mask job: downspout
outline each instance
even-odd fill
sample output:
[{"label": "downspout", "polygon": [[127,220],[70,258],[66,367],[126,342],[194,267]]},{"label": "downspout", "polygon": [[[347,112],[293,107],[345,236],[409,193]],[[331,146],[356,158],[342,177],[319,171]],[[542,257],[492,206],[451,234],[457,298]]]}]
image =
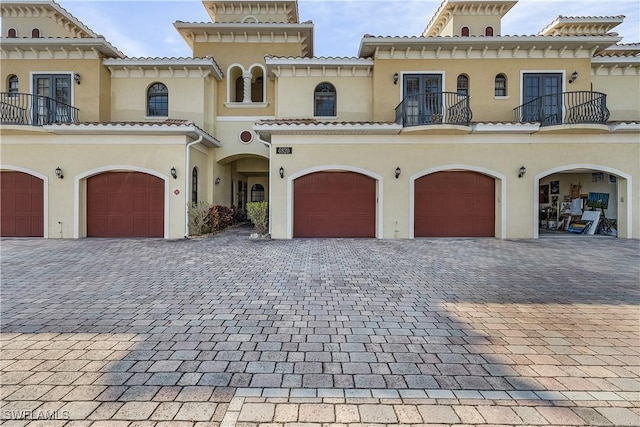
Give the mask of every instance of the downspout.
[{"label": "downspout", "polygon": [[272,205],[271,201],[272,193],[272,161],[273,157],[272,152],[272,144],[261,138],[259,133],[256,132],[257,137],[258,141],[262,142],[264,144],[269,147],[269,186],[268,209],[268,213],[269,235],[271,235],[272,225],[272,220],[271,222],[272,214]]},{"label": "downspout", "polygon": [[185,206],[185,239],[188,239],[189,235],[189,204],[188,200],[189,178],[190,154],[190,148],[194,145],[200,143],[203,139],[203,135],[199,135],[198,139],[186,145],[185,166],[185,197],[186,201]]}]

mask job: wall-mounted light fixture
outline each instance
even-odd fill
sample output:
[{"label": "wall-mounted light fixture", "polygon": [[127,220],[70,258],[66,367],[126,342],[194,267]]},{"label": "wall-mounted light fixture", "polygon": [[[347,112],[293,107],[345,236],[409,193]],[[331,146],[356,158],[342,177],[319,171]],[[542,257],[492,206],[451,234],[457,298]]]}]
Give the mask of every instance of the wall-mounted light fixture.
[{"label": "wall-mounted light fixture", "polygon": [[396,73],[394,73],[393,78],[393,84],[396,85],[397,85],[398,79],[399,79],[399,75],[396,71]]},{"label": "wall-mounted light fixture", "polygon": [[58,166],[55,170],[55,173],[58,179],[62,179],[64,178],[62,169]]},{"label": "wall-mounted light fixture", "polygon": [[76,84],[80,85],[81,83],[81,77],[79,73],[74,73],[74,80]]},{"label": "wall-mounted light fixture", "polygon": [[401,173],[401,168],[398,166],[395,170],[395,178],[398,179]]},{"label": "wall-mounted light fixture", "polygon": [[578,79],[579,73],[576,71],[574,71],[571,75],[571,76],[568,82],[571,84],[572,83]]},{"label": "wall-mounted light fixture", "polygon": [[170,171],[171,175],[174,179],[177,179],[177,172],[175,167],[172,167]]},{"label": "wall-mounted light fixture", "polygon": [[281,166],[279,169],[279,174],[281,178],[284,178],[284,168]]},{"label": "wall-mounted light fixture", "polygon": [[217,177],[214,182],[216,184],[214,185],[219,185],[221,181],[220,177]]},{"label": "wall-mounted light fixture", "polygon": [[526,172],[526,168],[524,165],[520,167],[518,175],[518,178],[522,178],[525,174]]}]

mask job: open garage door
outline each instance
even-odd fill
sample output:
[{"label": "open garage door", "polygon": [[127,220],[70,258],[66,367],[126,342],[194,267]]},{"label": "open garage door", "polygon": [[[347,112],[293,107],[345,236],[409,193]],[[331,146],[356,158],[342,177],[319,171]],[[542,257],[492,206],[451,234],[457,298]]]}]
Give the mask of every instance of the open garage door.
[{"label": "open garage door", "polygon": [[317,172],[299,178],[294,181],[294,216],[293,233],[294,237],[375,237],[376,207],[376,180],[362,174],[351,172]]},{"label": "open garage door", "polygon": [[108,172],[91,177],[87,179],[87,237],[164,237],[164,183],[162,179],[145,173],[137,172]]},{"label": "open garage door", "polygon": [[0,177],[1,185],[0,194],[1,213],[0,237],[44,237],[44,183],[42,179],[25,173],[13,171],[3,171]]},{"label": "open garage door", "polygon": [[415,224],[414,233],[415,237],[495,237],[495,178],[475,172],[467,171],[445,171],[427,175],[415,180],[415,207],[414,216]]}]

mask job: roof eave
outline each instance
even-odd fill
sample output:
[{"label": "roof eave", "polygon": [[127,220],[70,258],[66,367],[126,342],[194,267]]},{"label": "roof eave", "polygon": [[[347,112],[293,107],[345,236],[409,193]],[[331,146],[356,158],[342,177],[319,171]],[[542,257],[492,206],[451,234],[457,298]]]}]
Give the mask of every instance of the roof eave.
[{"label": "roof eave", "polygon": [[102,124],[80,123],[78,124],[54,124],[42,126],[44,130],[60,135],[68,135],[79,134],[83,135],[102,134],[100,135],[111,134],[146,135],[183,135],[193,140],[202,137],[202,143],[211,147],[222,147],[222,143],[211,135],[194,125],[186,125],[144,124],[100,123]]}]

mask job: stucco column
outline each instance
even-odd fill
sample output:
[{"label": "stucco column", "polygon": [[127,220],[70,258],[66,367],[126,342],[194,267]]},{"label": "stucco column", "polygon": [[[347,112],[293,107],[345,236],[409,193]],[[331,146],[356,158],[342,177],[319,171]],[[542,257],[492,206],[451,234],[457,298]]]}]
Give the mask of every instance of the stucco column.
[{"label": "stucco column", "polygon": [[243,99],[243,103],[250,103],[251,101],[251,94],[252,76],[251,72],[247,71],[243,71],[244,88]]}]

